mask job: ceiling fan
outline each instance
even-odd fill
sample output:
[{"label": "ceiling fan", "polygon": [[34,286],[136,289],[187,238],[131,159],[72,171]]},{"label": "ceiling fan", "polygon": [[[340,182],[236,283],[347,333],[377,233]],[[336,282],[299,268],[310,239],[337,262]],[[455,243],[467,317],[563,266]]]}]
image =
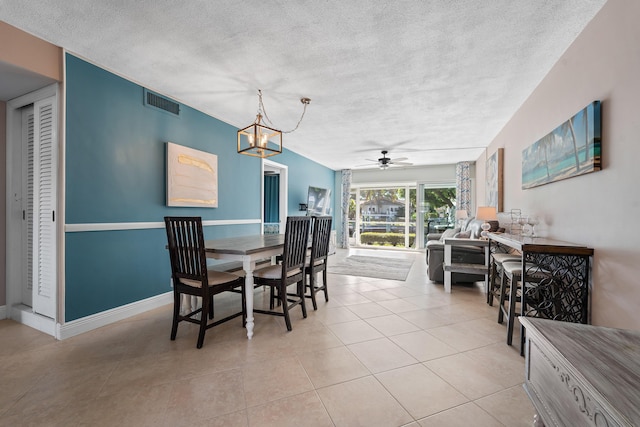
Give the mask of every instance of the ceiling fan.
[{"label": "ceiling fan", "polygon": [[[399,166],[406,165],[413,165],[409,162],[406,162],[407,158],[405,157],[401,157],[393,159],[386,156],[389,152],[386,150],[381,150],[382,156],[376,160],[366,159],[367,161],[377,163],[378,167],[384,170],[393,165]],[[368,164],[362,166],[369,166]]]}]

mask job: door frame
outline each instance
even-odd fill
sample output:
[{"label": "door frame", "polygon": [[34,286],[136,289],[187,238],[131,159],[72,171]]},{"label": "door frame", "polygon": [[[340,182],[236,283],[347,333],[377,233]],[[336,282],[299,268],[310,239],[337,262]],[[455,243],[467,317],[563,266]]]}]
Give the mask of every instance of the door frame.
[{"label": "door frame", "polygon": [[278,163],[268,159],[262,159],[261,166],[261,231],[262,235],[264,232],[264,212],[265,194],[264,177],[266,171],[276,172],[280,175],[279,184],[279,234],[284,234],[284,231],[288,214],[288,166]]},{"label": "door frame", "polygon": [[[13,99],[7,102],[6,115],[7,132],[6,137],[6,282],[6,297],[7,317],[53,336],[57,336],[56,331],[60,316],[61,297],[59,276],[56,281],[56,312],[53,319],[33,313],[28,307],[19,305],[22,301],[22,288],[21,229],[22,215],[21,200],[17,199],[19,193],[16,189],[22,186],[21,127],[21,111],[23,107],[54,95],[59,113],[56,125],[58,138],[57,145],[59,154],[62,143],[62,110],[60,106],[60,88],[58,82],[48,86]],[[57,178],[58,182],[57,189],[61,188],[60,174],[61,160],[58,164]],[[57,228],[56,232],[60,237],[60,229],[62,216],[58,214]],[[60,247],[55,248],[59,266]],[[58,193],[57,209],[60,205],[60,193]],[[17,163],[21,167],[15,167]]]}]

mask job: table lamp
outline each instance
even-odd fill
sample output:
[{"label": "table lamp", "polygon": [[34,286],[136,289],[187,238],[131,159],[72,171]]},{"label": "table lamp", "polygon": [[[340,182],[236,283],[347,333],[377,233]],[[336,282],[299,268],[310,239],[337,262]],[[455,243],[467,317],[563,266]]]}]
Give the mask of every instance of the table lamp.
[{"label": "table lamp", "polygon": [[481,227],[482,228],[481,237],[483,239],[487,239],[487,235],[488,231],[492,226],[487,222],[493,220],[497,220],[497,212],[495,207],[483,206],[477,207],[476,218],[484,221]]},{"label": "table lamp", "polygon": [[466,210],[456,210],[455,217],[457,225],[457,226],[461,226],[462,222],[466,219],[468,218],[468,214]]}]

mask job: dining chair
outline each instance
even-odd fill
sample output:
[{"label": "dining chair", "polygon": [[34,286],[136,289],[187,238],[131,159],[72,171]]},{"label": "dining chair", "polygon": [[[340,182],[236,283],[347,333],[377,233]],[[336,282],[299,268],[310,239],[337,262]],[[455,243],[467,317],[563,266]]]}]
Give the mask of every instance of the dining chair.
[{"label": "dining chair", "polygon": [[[281,263],[260,269],[254,272],[254,286],[269,286],[280,303],[281,311],[277,311],[270,306],[270,310],[254,309],[254,313],[259,313],[280,316],[284,317],[288,332],[292,330],[289,312],[293,307],[300,305],[303,317],[307,317],[305,301],[305,277],[304,270],[310,229],[311,217],[301,216],[287,218],[286,224],[284,245]],[[287,287],[296,283],[296,293],[288,292]]]},{"label": "dining chair", "polygon": [[[309,258],[305,267],[305,274],[309,277],[306,286],[310,290],[310,294],[305,297],[312,299],[313,309],[317,311],[316,292],[324,291],[325,301],[329,301],[327,286],[327,264],[332,220],[332,216],[314,216],[312,220],[312,244]],[[317,276],[322,271],[322,285],[318,285]]]},{"label": "dining chair", "polygon": [[[200,217],[165,217],[165,222],[172,273],[174,296],[174,305],[171,335],[171,340],[175,340],[179,322],[184,321],[200,325],[197,348],[202,347],[206,330],[241,315],[243,327],[246,322],[246,303],[244,290],[245,282],[244,277],[229,273],[208,269],[206,259],[202,221]],[[219,320],[209,323],[214,318],[213,301],[213,296],[226,291],[241,293],[242,307],[241,311],[233,313]],[[199,296],[201,300],[201,307],[184,315],[180,313],[182,295]]]}]

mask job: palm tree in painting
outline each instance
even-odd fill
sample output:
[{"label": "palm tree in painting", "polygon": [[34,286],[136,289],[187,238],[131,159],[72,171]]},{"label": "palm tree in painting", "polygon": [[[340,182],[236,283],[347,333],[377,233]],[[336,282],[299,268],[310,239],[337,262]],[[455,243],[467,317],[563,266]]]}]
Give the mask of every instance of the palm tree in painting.
[{"label": "palm tree in painting", "polygon": [[[547,177],[549,180],[551,177],[549,166],[548,155],[548,150],[550,150],[553,143],[553,137],[554,139],[553,133],[549,133],[540,139],[537,144],[537,152],[542,151],[542,155],[544,156],[545,165],[546,169]],[[539,155],[536,156],[540,157]]]},{"label": "palm tree in painting", "polygon": [[[573,123],[575,116],[566,121],[562,126],[568,128],[572,140],[574,151],[575,160],[576,166],[576,171],[580,171],[580,163],[578,153],[577,139]],[[565,134],[566,136],[566,131]]]}]

